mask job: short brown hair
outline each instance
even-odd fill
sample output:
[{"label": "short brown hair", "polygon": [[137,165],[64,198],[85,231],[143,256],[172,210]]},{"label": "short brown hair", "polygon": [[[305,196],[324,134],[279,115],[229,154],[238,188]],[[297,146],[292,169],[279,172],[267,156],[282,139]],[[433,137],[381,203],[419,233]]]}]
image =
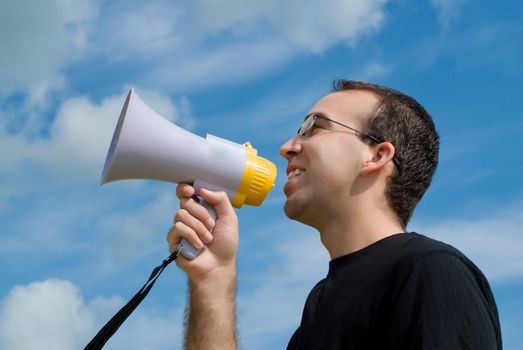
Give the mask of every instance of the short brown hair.
[{"label": "short brown hair", "polygon": [[[344,80],[334,80],[333,85],[333,91],[360,90],[372,92],[378,97],[379,101],[371,117],[363,127],[364,132],[375,137],[380,140],[391,142],[395,148],[395,170],[389,179],[386,194],[386,198],[390,206],[397,216],[404,228],[410,219],[416,206],[428,188],[437,167],[439,150],[439,137],[436,131],[432,118],[422,105],[413,98],[393,89],[367,82]],[[366,142],[372,142],[367,138],[361,138]]]}]

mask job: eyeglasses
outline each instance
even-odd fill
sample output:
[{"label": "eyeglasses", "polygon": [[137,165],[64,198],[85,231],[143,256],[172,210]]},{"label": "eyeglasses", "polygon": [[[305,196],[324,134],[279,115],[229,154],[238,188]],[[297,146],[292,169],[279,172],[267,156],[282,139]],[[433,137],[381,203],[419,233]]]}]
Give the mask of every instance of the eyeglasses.
[{"label": "eyeglasses", "polygon": [[360,131],[322,115],[313,113],[306,116],[306,117],[299,129],[297,134],[302,136],[311,137],[310,132],[314,126],[322,128],[314,123],[318,118],[323,119],[344,127],[365,137],[369,139],[375,143],[381,143],[382,141],[375,137]]},{"label": "eyeglasses", "polygon": [[[337,121],[331,119],[325,116],[320,114],[313,113],[306,116],[304,120],[297,133],[297,134],[301,136],[310,137],[314,126],[321,128],[323,128],[315,124],[317,119],[323,119],[346,128],[361,135],[366,138],[377,144],[383,142],[378,138],[355,129]],[[395,155],[392,160],[395,165],[399,168],[400,166],[400,161]]]}]

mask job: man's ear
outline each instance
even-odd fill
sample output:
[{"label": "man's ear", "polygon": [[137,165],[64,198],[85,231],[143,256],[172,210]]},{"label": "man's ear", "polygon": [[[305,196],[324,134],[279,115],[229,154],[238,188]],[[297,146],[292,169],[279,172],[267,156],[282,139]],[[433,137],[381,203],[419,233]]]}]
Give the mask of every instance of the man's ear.
[{"label": "man's ear", "polygon": [[385,168],[387,164],[391,163],[395,153],[395,149],[393,145],[389,142],[384,142],[370,147],[371,149],[370,158],[365,161],[364,162],[361,169],[361,174],[366,175],[370,174]]}]

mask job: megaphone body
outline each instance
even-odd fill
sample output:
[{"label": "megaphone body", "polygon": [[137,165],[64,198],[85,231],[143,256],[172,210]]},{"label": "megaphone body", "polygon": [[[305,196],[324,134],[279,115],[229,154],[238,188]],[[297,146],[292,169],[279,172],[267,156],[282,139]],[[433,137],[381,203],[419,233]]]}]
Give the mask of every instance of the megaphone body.
[{"label": "megaphone body", "polygon": [[[257,155],[257,151],[248,143],[243,145],[211,135],[203,138],[175,125],[162,117],[140,99],[132,88],[126,99],[107,155],[101,180],[102,184],[118,180],[131,179],[147,179],[165,181],[176,183],[184,182],[192,184],[198,192],[202,187],[214,191],[225,191],[234,208],[241,208],[244,204],[257,206],[261,204],[274,185],[277,170],[273,163]],[[194,259],[199,252],[183,238],[178,248],[180,254],[189,259]],[[216,220],[214,208],[206,203],[202,203]]]}]

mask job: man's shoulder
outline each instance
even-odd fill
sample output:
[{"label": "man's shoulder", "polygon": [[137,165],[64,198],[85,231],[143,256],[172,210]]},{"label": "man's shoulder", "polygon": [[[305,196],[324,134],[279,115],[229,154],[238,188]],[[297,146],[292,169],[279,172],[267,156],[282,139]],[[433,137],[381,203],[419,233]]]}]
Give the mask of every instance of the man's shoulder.
[{"label": "man's shoulder", "polygon": [[[399,254],[399,263],[396,269],[396,280],[393,297],[398,319],[397,324],[417,324],[415,328],[408,328],[404,334],[409,334],[411,341],[421,344],[427,339],[439,339],[444,348],[456,348],[456,341],[467,345],[459,346],[473,349],[486,348],[499,348],[501,343],[498,313],[494,298],[487,280],[480,270],[462,253],[450,245],[412,232],[406,237]],[[429,336],[425,336],[423,332],[428,332]],[[403,342],[402,338],[396,341]]]},{"label": "man's shoulder", "polygon": [[460,259],[465,258],[464,254],[454,247],[448,244],[412,231],[411,233],[406,234],[405,240],[401,250],[402,254],[406,257],[415,260],[434,254],[440,254],[453,256]]},{"label": "man's shoulder", "polygon": [[467,257],[457,249],[450,245],[440,241],[415,233],[410,233],[409,239],[405,241],[402,248],[395,268],[396,274],[400,281],[396,286],[405,286],[409,284],[416,287],[412,290],[419,290],[422,285],[430,289],[437,285],[439,289],[457,290],[460,288],[467,291],[467,293],[471,290],[480,291],[488,300],[492,304],[494,303],[489,284],[485,276],[479,268]]},{"label": "man's shoulder", "polygon": [[445,276],[446,273],[456,275],[461,273],[469,275],[483,284],[487,284],[485,277],[479,268],[466,256],[460,251],[454,247],[448,244],[425,236],[417,233],[408,233],[409,237],[405,241],[400,251],[398,260],[400,268],[410,276],[415,269],[423,275],[429,274]]},{"label": "man's shoulder", "polygon": [[402,241],[399,247],[392,254],[396,255],[395,260],[398,268],[408,273],[417,265],[435,261],[443,262],[454,265],[460,265],[476,272],[477,268],[461,251],[450,245],[441,241],[413,232],[411,232],[402,237]]}]

